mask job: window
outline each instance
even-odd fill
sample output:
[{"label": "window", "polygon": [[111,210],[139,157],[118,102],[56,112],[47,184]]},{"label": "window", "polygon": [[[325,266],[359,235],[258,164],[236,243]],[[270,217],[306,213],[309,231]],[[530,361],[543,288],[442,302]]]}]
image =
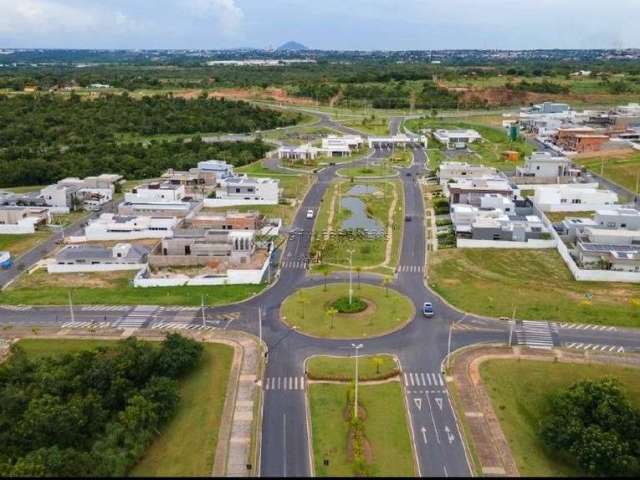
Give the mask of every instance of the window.
[{"label": "window", "polygon": [[615,228],[616,226],[615,222],[607,222],[607,227],[610,228]]},{"label": "window", "polygon": [[561,205],[562,204],[563,204],[567,203],[567,199],[563,198],[560,200]]},{"label": "window", "polygon": [[627,227],[626,223],[622,223],[621,225],[620,223],[620,228],[625,228]]}]

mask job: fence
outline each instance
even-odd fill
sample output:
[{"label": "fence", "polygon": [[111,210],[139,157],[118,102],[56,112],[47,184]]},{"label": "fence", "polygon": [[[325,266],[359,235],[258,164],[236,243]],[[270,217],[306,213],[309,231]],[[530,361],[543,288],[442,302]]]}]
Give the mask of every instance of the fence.
[{"label": "fence", "polygon": [[459,239],[456,241],[457,248],[483,248],[506,249],[548,249],[556,247],[557,241],[554,239],[548,240],[532,239],[525,242],[498,240]]}]

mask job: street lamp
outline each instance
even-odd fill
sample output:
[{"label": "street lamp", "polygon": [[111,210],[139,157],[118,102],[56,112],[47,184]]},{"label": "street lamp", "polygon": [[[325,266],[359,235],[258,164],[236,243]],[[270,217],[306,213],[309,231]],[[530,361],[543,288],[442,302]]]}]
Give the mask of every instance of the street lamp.
[{"label": "street lamp", "polygon": [[352,266],[352,258],[354,251],[353,249],[346,250],[349,254],[349,304],[351,307],[352,301],[352,296],[353,292],[352,285],[352,275],[353,271]]},{"label": "street lamp", "polygon": [[358,414],[357,415],[358,404],[358,358],[359,360],[358,353],[359,349],[363,347],[363,344],[352,344],[352,346],[355,350],[355,394],[354,403],[353,418],[357,420]]}]

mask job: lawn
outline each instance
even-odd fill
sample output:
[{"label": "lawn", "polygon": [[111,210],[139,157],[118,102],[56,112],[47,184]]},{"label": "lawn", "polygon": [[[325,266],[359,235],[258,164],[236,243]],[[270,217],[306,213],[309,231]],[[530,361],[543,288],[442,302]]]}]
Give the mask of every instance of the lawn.
[{"label": "lawn", "polygon": [[578,470],[564,459],[547,450],[537,436],[538,423],[546,416],[547,400],[550,394],[573,385],[576,381],[599,379],[609,376],[618,379],[625,387],[629,398],[636,408],[640,407],[640,377],[638,369],[606,365],[593,365],[554,363],[538,361],[528,361],[490,360],[481,364],[480,369],[481,375],[515,459],[521,476],[582,476],[583,472]]},{"label": "lawn", "polygon": [[636,183],[640,174],[640,152],[635,151],[627,155],[622,155],[607,157],[593,157],[586,159],[576,158],[574,161],[587,168],[595,173],[600,174],[604,159],[603,176],[624,187],[632,192],[636,192]]},{"label": "lawn", "polygon": [[584,212],[545,212],[545,216],[553,223],[557,223],[562,222],[565,218],[569,217],[590,218],[594,215],[595,211],[586,211]]},{"label": "lawn", "polygon": [[[366,420],[364,420],[364,433],[371,447],[370,476],[385,476],[402,477],[415,476],[414,462],[408,429],[406,409],[401,388],[398,382],[392,382],[376,385],[360,385],[359,390],[359,405],[366,410]],[[346,402],[349,386],[333,384],[309,384],[309,395],[315,474],[322,477],[354,476],[353,464],[347,453],[350,423],[344,418],[350,411]],[[329,465],[324,464],[325,459],[329,460]]]},{"label": "lawn", "polygon": [[441,250],[430,256],[429,285],[456,307],[472,313],[496,317],[511,316],[514,306],[518,319],[546,320],[594,324],[604,324],[631,327],[640,327],[640,285],[615,283],[576,282],[555,249],[542,250],[463,249]]},{"label": "lawn", "polygon": [[32,249],[51,235],[51,232],[47,229],[42,229],[33,234],[23,235],[4,234],[0,235],[0,251],[9,251],[15,259],[18,257]]},{"label": "lawn", "polygon": [[180,391],[181,400],[176,415],[165,428],[162,434],[150,446],[137,466],[130,472],[131,476],[158,477],[210,476],[213,468],[213,464],[225,399],[226,399],[229,374],[233,357],[233,347],[221,344],[204,344],[203,358],[197,369],[181,380]]},{"label": "lawn", "polygon": [[[306,366],[306,370],[307,374],[310,378],[319,379],[351,381],[355,378],[355,357],[350,357],[315,356],[308,359]],[[358,377],[360,381],[368,381],[384,379],[399,374],[398,364],[392,356],[382,354],[380,355],[360,355],[358,361]]]},{"label": "lawn", "polygon": [[333,329],[331,319],[327,313],[333,302],[341,297],[348,296],[348,284],[328,284],[326,292],[322,286],[300,289],[284,301],[281,308],[281,318],[289,325],[298,327],[299,331],[313,336],[329,338],[364,338],[383,334],[398,329],[412,319],[415,313],[413,305],[408,298],[391,289],[386,292],[385,288],[366,284],[362,284],[360,289],[355,281],[353,295],[366,301],[370,306],[361,313],[341,314],[336,314]]},{"label": "lawn", "polygon": [[79,305],[104,304],[123,305],[189,305],[196,306],[201,304],[201,296],[205,294],[208,304],[212,306],[236,302],[246,299],[265,288],[266,284],[254,285],[237,285],[215,286],[134,288],[129,284],[135,272],[110,272],[96,273],[50,274],[41,269],[29,275],[22,275],[15,283],[0,293],[0,304],[43,305],[64,305],[68,303],[68,295],[71,290],[73,302]]},{"label": "lawn", "polygon": [[345,177],[373,177],[396,176],[397,172],[396,170],[387,166],[371,164],[372,165],[338,169],[338,175]]},{"label": "lawn", "polygon": [[[136,467],[129,473],[133,476],[210,476],[213,468],[213,463],[229,378],[229,374],[233,357],[233,348],[220,344],[204,344],[203,355],[199,366],[187,376],[180,380],[180,401],[176,415],[149,447]],[[96,348],[113,344],[109,340],[26,339],[18,342],[30,357],[40,357]]]},{"label": "lawn", "polygon": [[288,128],[284,128],[277,130],[273,130],[263,133],[263,138],[270,140],[282,142],[289,145],[299,145],[309,143],[311,143],[331,134],[336,134],[337,132],[329,128],[313,126],[300,126],[302,127]]},{"label": "lawn", "polygon": [[372,117],[366,117],[364,118],[352,118],[340,119],[340,123],[344,125],[358,130],[366,134],[380,136],[386,136],[390,134],[389,125],[389,119],[382,117],[370,118]]},{"label": "lawn", "polygon": [[[328,188],[320,208],[314,227],[314,238],[312,246],[312,255],[318,254],[323,262],[330,265],[335,269],[346,269],[349,263],[349,250],[353,250],[353,267],[358,268],[374,269],[377,273],[392,274],[399,257],[401,237],[401,228],[404,216],[404,194],[401,182],[397,180],[361,180],[353,183],[343,180],[333,184]],[[356,196],[364,203],[367,217],[378,220],[388,234],[389,215],[394,196],[397,200],[395,209],[392,214],[394,228],[390,240],[388,235],[377,237],[360,238],[356,236],[348,236],[323,238],[324,232],[336,233],[342,231],[342,223],[352,215],[349,209],[339,207],[339,199],[344,197],[356,185],[364,185],[375,187],[377,191]],[[391,240],[391,254],[388,263],[384,266],[387,244]],[[329,224],[330,208],[334,204],[335,212],[330,226]]]}]

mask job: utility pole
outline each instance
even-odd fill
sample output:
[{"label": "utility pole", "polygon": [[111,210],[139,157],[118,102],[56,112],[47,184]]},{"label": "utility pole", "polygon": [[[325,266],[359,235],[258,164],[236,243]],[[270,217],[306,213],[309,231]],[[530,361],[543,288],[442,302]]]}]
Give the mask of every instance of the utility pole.
[{"label": "utility pole", "polygon": [[204,295],[201,295],[201,306],[202,322],[202,326],[205,327],[206,326],[206,322],[205,309]]},{"label": "utility pole", "polygon": [[451,345],[452,339],[452,327],[453,323],[451,319],[449,319],[449,324],[448,341],[447,366],[447,370],[449,370],[450,366]]},{"label": "utility pole", "polygon": [[68,294],[69,305],[70,313],[70,317],[72,322],[76,321],[75,320],[74,312],[73,307],[71,295],[71,291],[69,291]]},{"label": "utility pole", "polygon": [[510,323],[509,342],[509,347],[511,347],[512,343],[513,334],[513,330],[515,322],[516,309],[515,304],[513,308],[512,318]]},{"label": "utility pole", "polygon": [[258,327],[259,332],[260,348],[262,348],[262,308],[260,307],[258,307],[258,317],[259,329]]},{"label": "utility pole", "polygon": [[355,394],[354,403],[353,418],[356,419],[358,418],[358,379],[359,381],[358,374],[359,376],[358,369],[358,362],[359,358],[358,353],[359,349],[363,347],[363,344],[352,344],[352,346],[355,350]]},{"label": "utility pole", "polygon": [[603,176],[604,174],[604,157],[603,155],[601,163],[600,176]]},{"label": "utility pole", "polygon": [[349,305],[353,304],[352,303],[352,296],[353,292],[352,285],[352,274],[353,270],[352,269],[352,258],[354,251],[355,250],[351,249],[349,251],[348,249],[349,257]]}]

